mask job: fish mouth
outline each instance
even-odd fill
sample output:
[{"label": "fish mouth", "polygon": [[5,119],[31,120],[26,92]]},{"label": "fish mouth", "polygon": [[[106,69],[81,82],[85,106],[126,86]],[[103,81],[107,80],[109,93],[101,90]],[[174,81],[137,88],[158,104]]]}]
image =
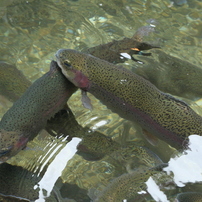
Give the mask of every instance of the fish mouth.
[{"label": "fish mouth", "polygon": [[13,146],[10,146],[9,148],[1,150],[0,153],[0,157],[1,157],[7,154],[12,150]]},{"label": "fish mouth", "polygon": [[59,49],[59,51],[58,49],[55,55],[57,59],[58,58],[59,58],[60,53],[64,51],[66,49]]},{"label": "fish mouth", "polygon": [[5,163],[3,162],[7,161],[10,156],[10,152],[12,151],[13,147],[14,146],[10,146],[6,148],[1,150],[0,153],[0,164]]},{"label": "fish mouth", "polygon": [[59,49],[55,54],[57,64],[58,64],[60,68],[62,68],[61,59],[63,58],[61,52],[62,52],[67,49]]},{"label": "fish mouth", "polygon": [[55,55],[56,59],[56,61],[59,67],[61,68],[60,55],[61,50],[62,50],[64,49],[59,49],[56,53]]},{"label": "fish mouth", "polygon": [[59,55],[61,51],[60,50],[62,49],[57,50],[57,52],[55,54],[55,56],[58,60]]}]

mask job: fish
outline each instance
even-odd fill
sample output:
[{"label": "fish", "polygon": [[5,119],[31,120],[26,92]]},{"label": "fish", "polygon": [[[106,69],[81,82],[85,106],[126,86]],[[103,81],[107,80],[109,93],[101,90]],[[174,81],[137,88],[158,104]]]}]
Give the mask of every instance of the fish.
[{"label": "fish", "polygon": [[[192,100],[198,98],[202,97],[202,87],[201,80],[202,71],[200,67],[189,62],[176,57],[170,55],[161,50],[159,46],[155,46],[144,42],[140,42],[134,39],[138,36],[142,36],[138,29],[132,38],[126,38],[119,40],[115,40],[109,43],[103,44],[86,49],[82,49],[81,52],[86,53],[115,64],[119,63],[123,63],[129,59],[136,61],[139,61],[132,56],[136,55],[151,56],[142,58],[141,62],[134,63],[134,67],[132,67],[132,71],[148,80],[152,83],[158,88],[162,91],[169,93],[173,95],[187,98]],[[120,54],[125,53],[129,55],[128,59]],[[143,53],[144,50],[150,50],[150,53]],[[144,27],[141,27],[140,30],[144,29]],[[153,25],[152,19],[150,21]],[[153,24],[156,24],[155,20]]]},{"label": "fish", "polygon": [[77,146],[77,153],[81,156],[86,160],[90,161],[94,161],[99,160],[103,158],[107,155],[126,167],[126,165],[130,166],[131,170],[133,165],[131,164],[137,164],[137,162],[142,164],[148,167],[153,167],[162,163],[164,162],[154,153],[146,147],[137,145],[137,143],[127,143],[126,145],[122,146],[122,145],[101,133],[96,131],[95,131],[90,134],[83,136],[82,140]]},{"label": "fish", "polygon": [[[120,148],[120,144],[119,144],[103,134],[97,131],[95,131],[91,133],[84,136],[83,136],[82,140],[77,146],[77,154],[81,156],[86,160],[91,161],[99,160],[103,158],[104,156],[108,155],[117,150]],[[89,130],[89,128],[87,128],[83,130]]]},{"label": "fish", "polygon": [[145,146],[140,146],[136,144],[132,143],[128,143],[123,147],[121,147],[109,155],[111,157],[119,162],[126,167],[128,172],[130,172],[135,168],[139,166],[139,165],[149,167],[151,168],[163,163],[163,161],[159,158],[157,154],[156,154]]},{"label": "fish", "polygon": [[21,150],[26,147],[27,142],[33,139],[46,125],[47,121],[52,117],[59,111],[63,109],[68,99],[77,89],[74,85],[65,78],[60,69],[55,61],[52,61],[50,65],[50,71],[45,74],[34,82],[26,91],[13,105],[3,116],[0,122],[0,163],[3,163],[11,157],[15,155]]},{"label": "fish", "polygon": [[[190,99],[200,98],[202,95],[201,78],[202,72],[201,68],[189,62],[170,55],[162,51],[159,46],[157,46],[143,42],[137,41],[137,35],[141,37],[143,34],[139,33],[139,29],[141,30],[146,27],[140,27],[136,32],[132,38],[126,38],[119,40],[114,40],[111,42],[103,44],[86,49],[82,49],[81,52],[86,53],[115,64],[119,63],[123,63],[129,59],[134,60],[133,55],[137,54],[145,56],[155,56],[153,57],[144,57],[140,63],[135,63],[135,66],[132,71],[148,80],[161,90],[165,92],[170,93],[177,96],[184,97]],[[121,56],[121,53],[125,53],[129,54],[129,58]],[[158,23],[151,19],[147,23],[156,24]],[[149,53],[143,53],[142,50],[149,50],[152,49]]]},{"label": "fish", "polygon": [[151,51],[153,57],[144,57],[143,63],[144,62],[146,63],[142,65],[140,64],[136,64],[132,71],[148,80],[161,90],[161,91],[169,93],[173,95],[182,97],[194,100],[202,97],[202,81],[201,83],[202,75],[202,70],[200,67],[189,62],[173,56],[167,54],[161,50],[157,49]]},{"label": "fish", "polygon": [[[34,173],[19,166],[12,165],[7,163],[0,164],[0,201],[7,202],[19,202],[17,201],[25,202],[29,202],[37,200],[39,197],[39,189],[38,184],[42,178],[41,174],[35,173]],[[79,191],[79,188],[76,187],[67,183],[61,183],[63,179],[59,178],[56,182],[51,192],[49,197],[48,197],[43,201],[52,202],[56,202],[60,201],[69,202],[75,202],[75,200],[67,199],[68,195],[67,193],[64,197],[66,198],[62,198],[60,192],[63,186],[69,186],[69,189],[73,188]]]},{"label": "fish", "polygon": [[131,59],[137,62],[139,60],[137,60],[132,56],[135,54],[139,54],[147,56],[152,54],[148,53],[142,53],[142,51],[147,50],[149,50],[155,48],[160,48],[159,46],[150,44],[145,42],[141,42],[132,38],[128,38],[126,37],[120,40],[114,40],[111,42],[104,44],[103,44],[86,49],[83,49],[82,52],[88,54],[90,54],[101,59],[103,59],[111,63],[117,64],[118,63],[123,63],[128,60],[128,58],[123,56],[122,57],[122,53],[125,53],[129,55]]},{"label": "fish", "polygon": [[18,197],[7,195],[0,194],[0,202],[31,202],[31,201],[24,198]]},{"label": "fish", "polygon": [[202,193],[198,192],[184,192],[179,194],[178,194],[176,198],[176,202],[202,202]]},{"label": "fish", "polygon": [[17,166],[11,165],[7,163],[4,163],[0,165],[0,182],[1,180],[0,187],[0,192],[6,199],[6,196],[12,196],[18,198],[24,199],[25,200],[27,199],[28,201],[33,200],[31,201],[38,199],[39,191],[39,189],[34,189],[34,186],[40,181],[41,177],[37,176],[37,174],[35,174],[19,166]]},{"label": "fish", "polygon": [[21,96],[27,89],[31,84],[31,83],[23,74],[23,73],[16,68],[15,65],[0,61],[0,94],[6,97],[9,101],[14,102],[21,97]]},{"label": "fish", "polygon": [[82,53],[78,51],[70,49],[61,49],[56,52],[56,60],[66,78],[83,91],[91,93],[112,111],[118,114],[123,118],[133,122],[139,123],[142,128],[177,149],[184,149],[188,147],[188,136],[192,134],[202,135],[202,117],[200,116],[184,102],[176,98],[157,89],[152,83],[132,72],[120,66],[115,65],[104,60],[95,57],[89,54]]},{"label": "fish", "polygon": [[[24,75],[14,64],[10,64],[6,62],[0,61],[0,95],[2,95],[8,100],[15,103],[32,84]],[[74,136],[74,130],[78,131],[79,124],[77,123],[73,114],[70,108],[66,104],[62,110],[61,110],[47,121],[47,124],[45,128],[46,130],[50,135],[58,137],[62,135],[66,137],[72,135],[70,136]],[[71,127],[66,127],[67,122],[72,122],[67,124],[69,124],[75,125],[74,129]],[[37,89],[40,91],[40,88]]]},{"label": "fish", "polygon": [[[97,196],[93,196],[92,198],[91,194],[89,194],[93,201],[94,202],[121,202],[125,199],[132,199],[135,201],[145,201],[145,197],[149,194],[146,192],[147,186],[145,182],[151,177],[157,175],[162,175],[167,176],[162,172],[161,174],[162,168],[166,166],[166,164],[161,164],[157,166],[152,168],[150,168],[138,169],[131,173],[123,174],[120,176],[116,178],[103,189]],[[142,191],[144,191],[144,195],[143,193],[141,194]]]}]

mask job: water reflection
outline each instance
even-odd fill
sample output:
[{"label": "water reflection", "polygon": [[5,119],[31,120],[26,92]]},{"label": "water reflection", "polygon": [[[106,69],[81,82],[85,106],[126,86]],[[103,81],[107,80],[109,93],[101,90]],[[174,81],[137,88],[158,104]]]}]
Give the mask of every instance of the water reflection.
[{"label": "water reflection", "polygon": [[[37,200],[35,200],[39,202],[44,200],[41,199],[45,199],[47,197],[49,197],[52,190],[57,179],[61,176],[62,172],[64,169],[69,160],[73,157],[77,150],[76,149],[77,144],[81,141],[80,140],[79,138],[73,138],[71,142],[67,143],[65,147],[61,150],[60,151],[55,158],[48,167],[44,175],[40,181],[38,182],[38,186],[40,190],[39,193],[39,199]],[[50,156],[48,157],[50,157],[60,148],[56,148],[54,152],[52,152]],[[43,189],[46,190],[46,196],[44,196],[43,191]],[[44,162],[45,166],[47,162]],[[37,187],[33,188],[36,189]]]},{"label": "water reflection", "polygon": [[177,185],[177,186],[181,187],[185,186],[186,183],[191,183],[202,182],[202,161],[200,161],[200,157],[202,153],[201,145],[202,141],[202,136],[192,135],[188,137],[190,142],[189,147],[189,149],[184,151],[181,155],[170,159],[168,167],[164,169],[167,173],[173,172],[174,176],[174,180]]}]

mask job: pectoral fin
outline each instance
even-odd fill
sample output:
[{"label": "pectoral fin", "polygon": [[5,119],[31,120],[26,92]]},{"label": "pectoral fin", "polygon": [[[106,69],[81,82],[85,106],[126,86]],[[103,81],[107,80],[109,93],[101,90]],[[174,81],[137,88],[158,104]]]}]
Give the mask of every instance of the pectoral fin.
[{"label": "pectoral fin", "polygon": [[81,93],[82,97],[81,100],[84,107],[91,110],[93,109],[90,98],[87,96],[87,92],[82,90],[81,89]]},{"label": "pectoral fin", "polygon": [[151,145],[156,146],[158,143],[158,138],[153,135],[147,131],[143,129],[143,134],[145,138]]}]

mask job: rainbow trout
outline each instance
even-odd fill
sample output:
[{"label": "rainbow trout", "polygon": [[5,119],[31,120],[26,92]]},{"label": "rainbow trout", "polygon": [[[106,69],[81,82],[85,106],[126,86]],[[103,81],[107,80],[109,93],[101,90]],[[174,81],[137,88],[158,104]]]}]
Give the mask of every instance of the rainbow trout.
[{"label": "rainbow trout", "polygon": [[[19,166],[9,165],[11,164],[5,163],[0,165],[0,201],[7,202],[31,202],[36,201],[39,197],[39,188],[38,184],[42,178],[41,174],[31,172]],[[60,178],[59,177],[55,184],[49,196],[44,199],[44,201],[49,202],[74,202],[76,201],[72,199],[72,200],[67,198],[70,194],[68,193],[64,195],[65,199],[63,198],[62,197],[60,192],[62,187],[68,186],[68,190],[73,188],[77,190],[77,192],[82,192],[82,190],[81,190],[74,185],[73,185],[66,183],[62,183],[62,179]],[[40,201],[42,200],[37,200]]]},{"label": "rainbow trout", "polygon": [[176,202],[202,202],[202,193],[198,192],[186,192],[178,194],[176,198]]},{"label": "rainbow trout", "polygon": [[[128,59],[120,54],[126,53],[130,56],[133,61],[140,61],[134,58],[134,54],[146,56],[151,55],[154,57],[146,57],[142,58],[140,62],[134,63],[134,67],[132,69],[133,72],[143,77],[148,80],[158,88],[163,91],[178,96],[184,97],[190,99],[200,98],[202,95],[202,81],[201,83],[202,75],[202,69],[199,67],[188,62],[172,56],[158,49],[152,49],[157,47],[147,44],[138,42],[131,38],[126,38],[121,40],[108,43],[93,47],[83,51],[85,53],[87,53],[99,58],[115,64],[118,63],[123,63]],[[143,53],[142,50],[147,50],[151,49],[150,53]]]},{"label": "rainbow trout", "polygon": [[152,151],[145,147],[139,146],[137,144],[131,143],[127,143],[126,145],[122,146],[118,143],[112,140],[111,138],[107,137],[101,133],[95,131],[91,134],[89,134],[83,137],[82,141],[77,145],[77,154],[81,155],[85,160],[99,160],[105,156],[108,155],[119,162],[120,162],[121,165],[129,165],[133,163],[140,164],[142,164],[148,167],[153,167],[162,163],[163,163],[161,159],[154,153]]},{"label": "rainbow trout", "polygon": [[0,123],[0,163],[4,162],[10,157],[14,155],[24,148],[29,140],[31,140],[45,127],[48,120],[64,107],[69,97],[75,92],[77,88],[73,84],[67,80],[61,72],[56,62],[52,61],[50,65],[50,71],[45,74],[40,78],[33,83],[22,96],[19,100],[16,101],[13,105],[4,115]]},{"label": "rainbow trout", "polygon": [[[34,201],[38,199],[39,193],[39,188],[35,189],[34,188],[40,180],[42,178],[27,170],[22,168],[22,167],[10,165],[10,164],[5,163],[0,165],[0,182],[1,180],[0,187],[0,192],[1,192],[0,196],[4,197],[4,201],[18,201],[17,198],[18,199],[22,199],[20,201]],[[50,200],[48,201],[54,201],[56,202],[57,200],[53,193],[51,193]],[[13,198],[9,200],[9,196]]]},{"label": "rainbow trout", "polygon": [[[152,84],[150,82],[126,69],[95,57],[94,56],[69,49],[61,49],[56,52],[57,63],[61,68],[63,73],[70,81],[84,92],[83,97],[85,98],[85,92],[89,92],[92,94],[110,109],[122,117],[131,121],[139,123],[145,130],[178,149],[183,148],[188,142],[187,137],[192,134],[202,135],[202,118],[191,109],[186,103],[160,91]],[[82,101],[88,102],[87,98]]]},{"label": "rainbow trout", "polygon": [[146,191],[147,187],[146,183],[145,182],[152,176],[158,175],[157,179],[160,181],[162,177],[163,178],[169,180],[170,180],[164,172],[161,172],[162,168],[166,166],[166,164],[162,164],[155,167],[151,168],[138,169],[128,174],[124,174],[114,179],[111,183],[98,194],[98,196],[90,196],[93,200],[93,202],[121,202],[125,199],[134,199],[131,201],[145,201],[146,194],[148,196],[147,192],[141,194],[142,191]]},{"label": "rainbow trout", "polygon": [[148,55],[152,55],[149,53],[143,53],[140,51],[147,50],[154,48],[159,48],[159,46],[155,46],[144,42],[140,42],[132,38],[124,38],[120,40],[113,40],[113,41],[106,44],[102,44],[97,46],[82,50],[82,52],[84,52],[90,54],[94,56],[112,63],[122,63],[126,61],[128,59],[120,54],[125,53],[126,53],[131,56],[131,59],[135,61],[139,61],[132,56],[135,54],[139,54],[147,56]]},{"label": "rainbow trout", "polygon": [[191,99],[202,98],[202,69],[199,67],[188,62],[172,56],[165,53],[165,52],[156,49],[151,51],[153,57],[144,57],[143,62],[145,63],[143,64],[134,63],[135,67],[132,71],[148,80],[152,83],[158,88],[164,92],[171,93],[171,94]]},{"label": "rainbow trout", "polygon": [[[118,63],[124,63],[128,58],[124,57],[121,53],[127,53],[131,59],[138,62],[134,64],[133,72],[143,77],[148,80],[161,90],[168,93],[190,99],[200,98],[202,95],[202,82],[200,82],[202,78],[202,69],[199,67],[188,62],[172,56],[158,49],[153,49],[154,48],[159,48],[159,47],[135,40],[136,37],[142,36],[142,31],[140,35],[137,31],[132,38],[125,38],[121,40],[115,40],[111,42],[104,44],[99,45],[94,47],[82,50],[82,52],[87,53],[99,58],[115,64]],[[145,57],[140,60],[133,58],[134,54],[139,55],[147,56],[153,55],[153,57]],[[152,49],[151,51],[150,53],[144,53],[141,51]],[[138,29],[145,29],[142,27]]]},{"label": "rainbow trout", "polygon": [[[0,64],[0,95],[2,95],[12,102],[14,102],[18,100],[32,83],[22,74],[22,72],[17,69],[15,65],[10,64],[1,61]],[[73,114],[68,106],[66,104],[66,106],[47,122],[46,129],[49,134],[53,136],[74,136],[74,131],[78,132],[79,124],[77,123]],[[66,127],[67,122],[72,122],[67,124],[73,124],[76,127]],[[44,88],[37,87],[39,91]],[[47,77],[43,77],[44,80]],[[79,127],[83,129],[81,126]],[[43,82],[40,83],[43,84]],[[26,97],[23,98],[26,99]],[[39,95],[41,94],[40,92]],[[12,117],[15,118],[17,117]]]}]

